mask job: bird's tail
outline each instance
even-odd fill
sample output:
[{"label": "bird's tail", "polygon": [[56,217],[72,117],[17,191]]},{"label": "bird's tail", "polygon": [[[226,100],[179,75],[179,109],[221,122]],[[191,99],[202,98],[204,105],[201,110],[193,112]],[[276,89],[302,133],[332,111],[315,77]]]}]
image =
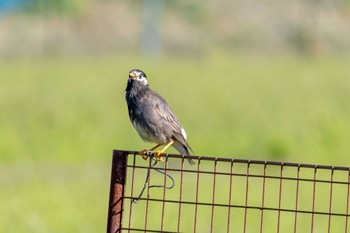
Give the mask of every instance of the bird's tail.
[{"label": "bird's tail", "polygon": [[190,165],[194,166],[195,164],[195,163],[191,158],[187,158],[188,161]]}]

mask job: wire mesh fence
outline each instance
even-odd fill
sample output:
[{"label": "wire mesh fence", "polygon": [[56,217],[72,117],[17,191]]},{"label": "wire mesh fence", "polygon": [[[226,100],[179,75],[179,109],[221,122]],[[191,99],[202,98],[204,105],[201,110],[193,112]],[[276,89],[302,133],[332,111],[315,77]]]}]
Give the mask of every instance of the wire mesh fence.
[{"label": "wire mesh fence", "polygon": [[329,232],[348,232],[349,226],[350,167],[346,167],[250,160],[233,159],[201,156],[190,156],[196,162],[196,166],[190,166],[182,155],[170,154],[164,155],[164,162],[155,165],[151,159],[145,160],[136,151],[114,151],[112,171],[110,203],[107,232],[245,232],[267,232],[299,233],[312,232],[316,233]]}]

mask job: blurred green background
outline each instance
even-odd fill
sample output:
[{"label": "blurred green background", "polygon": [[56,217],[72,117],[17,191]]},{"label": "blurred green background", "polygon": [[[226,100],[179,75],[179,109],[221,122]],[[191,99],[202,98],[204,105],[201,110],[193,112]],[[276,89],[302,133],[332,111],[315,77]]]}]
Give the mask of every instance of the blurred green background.
[{"label": "blurred green background", "polygon": [[0,5],[0,187],[0,232],[104,232],[106,226],[110,168],[112,149],[140,150],[154,146],[142,141],[129,122],[124,95],[129,69],[140,68],[147,73],[151,87],[166,98],[186,129],[189,142],[196,154],[249,159],[272,160],[349,166],[350,136],[350,43],[350,0],[321,1],[302,1],[252,0],[158,1],[154,0],[136,1],[31,0],[21,1],[1,0]]}]

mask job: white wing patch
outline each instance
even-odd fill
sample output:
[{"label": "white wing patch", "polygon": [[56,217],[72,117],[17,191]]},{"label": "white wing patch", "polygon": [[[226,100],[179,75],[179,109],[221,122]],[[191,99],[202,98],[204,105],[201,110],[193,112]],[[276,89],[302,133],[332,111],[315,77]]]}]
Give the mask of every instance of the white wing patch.
[{"label": "white wing patch", "polygon": [[181,132],[185,140],[187,139],[187,136],[185,131],[184,128],[181,128]]}]

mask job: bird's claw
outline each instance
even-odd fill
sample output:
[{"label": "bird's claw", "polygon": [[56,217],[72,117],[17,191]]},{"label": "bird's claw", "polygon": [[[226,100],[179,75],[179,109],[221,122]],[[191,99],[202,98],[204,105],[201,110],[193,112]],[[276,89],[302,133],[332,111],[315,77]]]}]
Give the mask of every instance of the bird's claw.
[{"label": "bird's claw", "polygon": [[155,156],[158,161],[162,161],[163,162],[164,161],[162,157],[161,158],[161,154],[164,152],[160,151],[157,151],[155,154]]},{"label": "bird's claw", "polygon": [[144,160],[148,160],[148,158],[152,156],[152,153],[157,160],[158,161],[164,161],[161,155],[164,152],[160,151],[155,152],[151,150],[147,150],[145,149],[139,152],[139,153],[142,157]]},{"label": "bird's claw", "polygon": [[[148,157],[152,156],[153,153],[155,153],[151,150],[147,150],[145,149],[139,152],[139,153],[143,158],[144,160],[148,160]],[[158,160],[163,161],[160,159],[158,159],[157,155],[155,156]]]},{"label": "bird's claw", "polygon": [[140,151],[140,154],[144,160],[147,160],[149,156],[149,151],[144,149],[145,150]]}]

